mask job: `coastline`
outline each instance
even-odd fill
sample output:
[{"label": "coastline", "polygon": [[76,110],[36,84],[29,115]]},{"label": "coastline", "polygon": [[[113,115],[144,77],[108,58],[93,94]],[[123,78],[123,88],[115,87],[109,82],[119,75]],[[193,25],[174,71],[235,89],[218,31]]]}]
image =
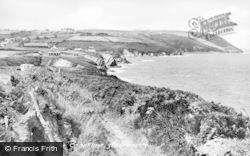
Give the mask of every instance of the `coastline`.
[{"label": "coastline", "polygon": [[[211,52],[206,52],[208,53],[200,52],[191,52],[185,53],[182,55],[168,55],[150,56],[151,55],[140,56],[126,57],[126,59],[130,62],[128,63],[119,63],[115,66],[114,67],[110,67],[107,69],[107,73],[108,75],[112,75],[116,76],[120,79],[124,81],[126,81],[130,83],[134,83],[132,79],[129,79],[129,78],[125,76],[121,76],[121,73],[124,73],[126,69],[130,67],[130,66],[134,66],[136,64],[143,62],[152,62],[156,61],[152,58],[160,58],[173,57],[178,58],[188,57],[194,55],[209,55],[213,54],[224,55],[230,54],[231,55],[235,54],[236,55],[240,54],[243,55],[248,55],[250,54],[250,50],[246,51],[241,52],[243,53],[229,53],[223,52],[225,53],[219,52],[215,52],[217,51]],[[160,86],[163,87],[165,86]]]},{"label": "coastline", "polygon": [[[116,76],[121,80],[126,81],[130,83],[134,83],[133,80],[130,79],[124,76],[122,76],[119,74],[125,72],[125,70],[131,66],[135,66],[133,65],[143,62],[153,62],[152,58],[158,57],[156,58],[173,57],[181,57],[185,55],[178,56],[180,55],[176,55],[174,56],[141,56],[133,57],[129,57],[125,58],[131,63],[119,63],[117,66],[108,68],[107,73],[108,75],[112,75]],[[141,60],[142,59],[144,60]]]},{"label": "coastline", "polygon": [[[15,124],[10,132],[12,131],[21,136],[21,133],[30,134],[30,129],[37,128],[41,129],[44,135],[40,135],[40,133],[34,133],[35,138],[38,136],[47,141],[48,136],[58,136],[65,144],[75,141],[74,152],[86,151],[85,155],[90,155],[92,149],[102,153],[107,153],[111,155],[117,151],[126,153],[126,155],[133,155],[135,152],[140,153],[149,153],[147,156],[167,154],[172,155],[193,155],[198,153],[205,154],[206,152],[198,148],[219,138],[219,143],[226,145],[224,149],[229,150],[233,146],[229,143],[232,138],[243,145],[234,151],[243,150],[250,153],[249,149],[243,147],[248,143],[242,143],[239,139],[243,140],[248,138],[249,131],[248,126],[249,119],[231,108],[211,102],[207,102],[198,95],[193,93],[180,90],[174,90],[163,87],[156,87],[139,85],[122,81],[118,78],[100,73],[95,66],[89,64],[88,68],[79,68],[75,67],[67,68],[60,68],[58,73],[58,68],[54,67],[35,66],[25,71],[13,70],[14,78],[5,86],[12,90],[0,96],[8,105],[7,110],[13,114],[9,117]],[[20,112],[19,108],[12,108],[10,103],[8,97],[22,108],[31,107],[25,115]],[[121,73],[129,67],[137,63],[126,64],[120,65],[122,69],[118,68],[111,68]],[[25,119],[30,120],[35,120],[37,124],[30,124],[31,128],[25,128],[22,132],[18,130],[24,127],[28,127],[29,122],[19,123]],[[22,139],[29,140],[29,134],[22,137],[15,137],[16,140],[22,141]],[[50,125],[40,125],[43,116],[48,121]],[[45,113],[36,118],[36,111]],[[59,123],[55,120],[58,116],[62,118]],[[39,104],[39,110],[32,108]],[[151,61],[150,57],[145,57],[146,61]],[[30,95],[34,101],[29,102]],[[15,120],[16,118],[22,116],[21,120]],[[3,136],[8,140],[8,135]],[[62,129],[64,133],[58,133]],[[89,144],[94,145],[89,148]],[[211,146],[215,147],[215,143]],[[83,149],[81,145],[85,145]],[[223,154],[227,152],[223,150]],[[154,152],[159,149],[159,152]],[[26,116],[30,114],[35,115]]]},{"label": "coastline", "polygon": [[[162,76],[166,78],[164,82],[160,83],[162,78],[153,79],[144,74],[148,74],[152,73],[145,70],[143,66],[147,64],[144,62],[150,62],[149,68],[153,67],[156,62],[165,60],[164,58],[168,58],[166,60],[172,60],[176,61],[182,58],[189,57],[184,60],[192,60],[192,56],[196,56],[201,55],[200,57],[207,57],[203,55],[213,56],[217,57],[217,55],[220,57],[225,58],[238,56],[243,57],[246,55],[250,54],[249,52],[239,53],[225,53],[215,52],[211,53],[189,53],[185,55],[178,56],[144,56],[128,58],[131,63],[129,64],[119,64],[118,67],[111,68],[107,71],[108,75],[113,75],[124,81],[134,84],[144,85],[145,86],[168,87],[175,90],[180,90],[189,91],[199,95],[207,101],[213,101],[217,103],[221,103],[223,105],[227,106],[232,107],[238,111],[246,115],[250,115],[250,108],[247,104],[247,101],[249,101],[249,96],[245,95],[245,92],[240,94],[240,89],[246,89],[246,87],[242,88],[238,87],[238,91],[236,87],[235,90],[230,88],[238,84],[232,85],[226,83],[223,85],[217,87],[227,87],[231,90],[222,90],[222,88],[219,88],[215,91],[211,88],[206,88],[207,90],[199,88],[199,84],[203,84],[204,82],[192,83],[194,87],[190,89],[190,85],[185,84],[184,79],[193,80],[192,77],[197,75],[193,75],[190,72],[187,76],[184,71],[176,81],[180,82],[180,84],[175,83],[172,79],[173,75],[169,78],[172,80],[168,80],[169,76]],[[210,87],[214,87],[214,85],[218,85],[219,82],[211,82]],[[137,69],[142,71],[142,75],[135,74]],[[139,80],[141,79],[137,78],[142,76],[146,76],[145,79]],[[161,70],[157,70],[157,74],[160,76]],[[180,85],[184,83],[185,87]],[[166,72],[171,75],[171,72]],[[156,74],[153,71],[152,74]],[[149,82],[153,80],[155,82]],[[125,71],[128,70],[128,73]],[[166,82],[170,82],[167,84]],[[229,95],[234,94],[231,96]]]},{"label": "coastline", "polygon": [[[201,52],[190,52],[182,55],[166,55],[152,56],[148,55],[142,56],[126,57],[126,59],[131,63],[118,63],[117,66],[111,67],[110,66],[107,70],[107,74],[109,75],[113,75],[116,76],[120,79],[124,81],[126,81],[130,83],[136,83],[132,81],[134,80],[128,78],[128,77],[120,75],[122,74],[120,73],[124,73],[126,69],[139,63],[146,62],[152,62],[156,61],[152,58],[160,58],[173,57],[177,58],[188,57],[192,55],[197,55],[201,54],[203,55],[215,53],[213,54],[221,54],[221,52],[211,52],[207,53]],[[160,86],[163,87],[165,86]]]}]

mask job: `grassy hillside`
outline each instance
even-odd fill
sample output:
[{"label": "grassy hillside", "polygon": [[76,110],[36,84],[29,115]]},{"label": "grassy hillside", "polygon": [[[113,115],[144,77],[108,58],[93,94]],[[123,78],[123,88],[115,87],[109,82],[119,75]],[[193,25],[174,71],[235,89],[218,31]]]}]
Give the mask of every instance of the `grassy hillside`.
[{"label": "grassy hillside", "polygon": [[26,57],[16,55],[14,56],[7,57],[0,59],[0,66],[20,66],[22,64],[35,64],[33,65],[38,66],[40,65],[42,60],[41,57],[37,56],[24,56]]},{"label": "grassy hillside", "polygon": [[242,52],[242,50],[236,47],[224,39],[220,37],[216,36],[215,36],[211,38],[210,41],[211,42],[222,47],[229,47],[238,51],[238,52]]},{"label": "grassy hillside", "polygon": [[108,31],[104,32],[110,36],[99,36],[92,32],[90,36],[75,36],[69,39],[64,41],[56,44],[60,47],[73,48],[77,47],[86,48],[90,46],[94,46],[98,51],[112,51],[116,52],[121,51],[124,49],[128,49],[130,51],[137,51],[143,53],[155,53],[166,52],[169,54],[173,53],[177,51],[188,52],[200,52],[219,51],[223,52],[225,47],[230,47],[240,52],[240,50],[229,43],[225,40],[220,37],[216,36],[211,39],[206,41],[212,44],[207,44],[203,42],[193,39],[188,38],[187,33],[183,32],[150,32],[145,31],[143,32],[138,31],[138,32],[134,31],[130,32],[122,32]]}]

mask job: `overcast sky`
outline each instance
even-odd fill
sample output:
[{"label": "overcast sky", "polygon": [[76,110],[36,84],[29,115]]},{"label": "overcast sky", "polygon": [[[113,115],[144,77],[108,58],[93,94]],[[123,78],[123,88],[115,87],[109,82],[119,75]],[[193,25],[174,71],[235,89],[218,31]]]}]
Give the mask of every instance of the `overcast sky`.
[{"label": "overcast sky", "polygon": [[11,29],[58,29],[67,27],[71,27],[77,29],[109,29],[132,30],[139,29],[162,30],[188,30],[188,20],[191,18],[200,16],[207,18],[230,11],[232,14],[230,19],[238,24],[235,34],[225,36],[225,38],[241,48],[250,48],[250,44],[248,45],[250,38],[250,1],[248,0],[178,0],[172,1],[174,0],[0,0],[0,29],[8,28]]}]

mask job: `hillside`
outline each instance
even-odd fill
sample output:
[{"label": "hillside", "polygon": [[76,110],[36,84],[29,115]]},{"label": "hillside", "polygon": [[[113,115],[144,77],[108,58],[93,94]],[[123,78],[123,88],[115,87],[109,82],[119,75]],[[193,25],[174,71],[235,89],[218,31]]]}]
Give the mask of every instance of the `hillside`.
[{"label": "hillside", "polygon": [[59,47],[63,47],[72,48],[79,47],[84,49],[90,46],[94,46],[97,51],[105,51],[122,52],[124,48],[132,52],[136,51],[143,54],[154,53],[154,55],[158,55],[164,52],[167,54],[171,54],[181,52],[207,52],[211,51],[228,52],[241,52],[241,50],[235,47],[219,36],[215,36],[209,40],[201,39],[203,38],[192,39],[188,38],[187,32],[169,31],[135,31],[102,31],[102,33],[93,30],[86,32],[78,32],[79,34],[73,36],[62,42],[58,42],[57,45]]},{"label": "hillside", "polygon": [[[65,33],[58,31],[49,32],[31,31],[16,31],[9,34],[0,34],[0,41],[7,42],[6,39],[10,41],[4,46],[6,47],[1,47],[1,50],[9,51],[12,50],[20,50],[27,51],[31,50],[36,51],[44,51],[49,50],[50,47],[56,46],[61,49],[68,50],[72,50],[80,48],[84,50],[90,48],[88,47],[93,47],[96,51],[100,52],[116,54],[122,54],[124,50],[130,52],[134,55],[173,55],[171,54],[178,55],[182,54],[186,52],[209,52],[213,51],[222,52],[243,52],[240,49],[232,45],[223,38],[218,36],[214,36],[207,40],[203,37],[204,38],[194,38],[192,39],[188,37],[188,33],[184,31],[127,31],[105,30],[80,30],[73,33]],[[32,43],[29,45],[35,45],[44,44],[48,45],[48,48],[32,47],[23,47],[25,43]]]},{"label": "hillside", "polygon": [[[218,104],[207,102],[197,95],[193,93],[176,90],[131,84],[120,80],[114,76],[107,75],[105,71],[101,70],[94,64],[88,60],[69,57],[48,57],[43,55],[37,56],[32,59],[28,59],[27,55],[20,55],[6,59],[0,59],[0,63],[5,65],[0,67],[1,77],[5,78],[0,80],[0,123],[1,141],[56,141],[64,143],[64,154],[71,156],[90,155],[103,156],[150,156],[154,155],[159,156],[167,155],[172,156],[177,155],[214,154],[219,154],[224,155],[230,153],[237,155],[250,155],[248,140],[250,136],[250,124],[249,118],[235,111],[231,108]],[[63,59],[68,66],[68,62],[71,66],[66,67],[60,66],[55,67],[55,62]],[[18,70],[20,63],[29,63],[36,65],[19,70]],[[210,148],[222,144],[224,146],[217,146],[218,151],[208,150]],[[239,143],[243,146],[234,146]]]}]

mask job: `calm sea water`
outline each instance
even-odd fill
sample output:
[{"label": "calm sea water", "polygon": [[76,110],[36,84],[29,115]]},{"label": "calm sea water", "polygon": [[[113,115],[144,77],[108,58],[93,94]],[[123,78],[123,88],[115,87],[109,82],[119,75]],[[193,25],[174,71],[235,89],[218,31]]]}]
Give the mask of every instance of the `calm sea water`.
[{"label": "calm sea water", "polygon": [[115,74],[122,79],[133,83],[163,87],[168,87],[172,89],[179,89],[193,92],[198,94],[206,100],[215,102],[234,107],[235,109],[244,113],[247,112],[250,116],[250,53],[232,54],[212,53],[207,54],[192,54],[181,56],[151,57],[141,57],[130,59],[133,64],[125,65],[120,69],[116,69]]}]

